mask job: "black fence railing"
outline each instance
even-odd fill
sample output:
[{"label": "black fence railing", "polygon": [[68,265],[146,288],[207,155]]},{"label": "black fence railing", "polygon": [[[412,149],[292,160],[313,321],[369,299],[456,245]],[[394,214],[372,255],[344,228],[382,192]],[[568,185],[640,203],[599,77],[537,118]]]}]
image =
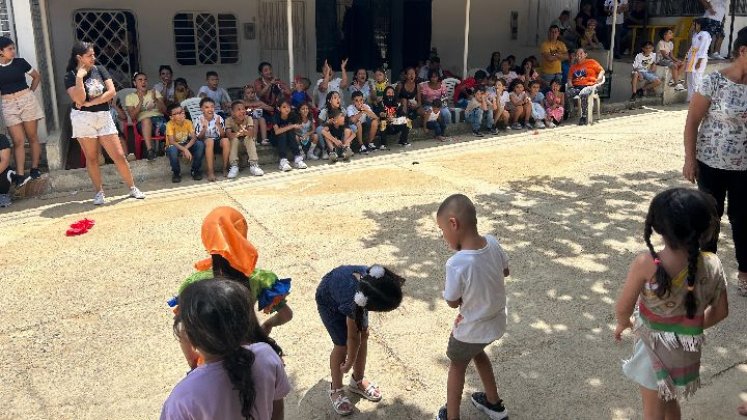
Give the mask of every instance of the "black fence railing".
[{"label": "black fence railing", "polygon": [[[648,0],[648,8],[649,16],[654,17],[685,16],[699,16],[703,15],[705,11],[700,0]],[[747,16],[747,0],[727,0],[731,6],[736,8],[736,16]],[[728,13],[731,14],[731,7]]]}]

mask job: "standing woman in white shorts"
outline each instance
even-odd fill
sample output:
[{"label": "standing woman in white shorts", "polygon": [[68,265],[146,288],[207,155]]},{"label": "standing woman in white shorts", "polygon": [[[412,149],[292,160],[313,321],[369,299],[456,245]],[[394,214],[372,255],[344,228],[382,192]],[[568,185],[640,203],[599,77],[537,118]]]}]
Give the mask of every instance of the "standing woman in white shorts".
[{"label": "standing woman in white shorts", "polygon": [[[15,171],[9,174],[9,180],[19,187],[24,185],[31,179],[37,179],[40,175],[39,166],[41,155],[41,149],[37,132],[38,122],[44,114],[33,92],[38,86],[41,80],[39,72],[30,65],[25,59],[16,57],[16,47],[14,41],[7,37],[1,36],[0,41],[0,93],[2,97],[2,112],[5,124],[14,143]],[[30,176],[25,173],[25,150],[24,146],[26,138],[28,138],[32,158]],[[30,89],[26,79],[27,74],[32,78]]]},{"label": "standing woman in white shorts", "polygon": [[94,205],[104,205],[105,199],[99,166],[96,164],[98,155],[99,142],[114,162],[122,178],[130,189],[129,196],[138,199],[144,199],[145,195],[135,186],[131,171],[119,141],[117,128],[110,113],[109,102],[117,93],[110,75],[104,66],[96,65],[93,44],[84,42],[76,42],[73,47],[64,80],[65,86],[73,104],[70,116],[72,124],[72,136],[77,139],[88,163],[87,170],[97,192],[93,201]]}]

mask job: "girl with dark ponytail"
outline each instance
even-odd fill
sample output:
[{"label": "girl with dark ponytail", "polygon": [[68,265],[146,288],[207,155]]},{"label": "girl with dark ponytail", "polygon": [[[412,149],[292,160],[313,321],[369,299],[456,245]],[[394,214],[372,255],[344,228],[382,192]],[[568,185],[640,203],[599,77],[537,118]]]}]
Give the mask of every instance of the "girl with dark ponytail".
[{"label": "girl with dark ponytail", "polygon": [[[718,323],[728,315],[728,306],[725,277],[719,258],[714,254],[703,251],[703,246],[711,241],[718,219],[715,200],[708,194],[693,189],[675,188],[658,194],[651,202],[644,226],[644,238],[648,251],[637,256],[630,268],[625,284],[616,304],[617,325],[614,338],[619,341],[625,329],[632,328],[636,336],[634,354],[623,366],[623,373],[639,385],[646,417],[678,418],[680,411],[677,398],[692,395],[700,386],[699,371],[702,345],[705,339],[704,330]],[[664,247],[658,252],[652,241],[654,232],[661,236]],[[635,324],[630,320],[635,310]]]},{"label": "girl with dark ponytail", "polygon": [[290,385],[281,361],[282,350],[259,326],[252,305],[252,298],[249,290],[238,282],[226,279],[210,279],[189,284],[179,295],[179,307],[174,320],[174,332],[183,346],[189,346],[198,351],[206,363],[191,371],[173,390],[163,406],[161,419],[219,419],[238,418],[257,420],[283,419],[283,399],[290,391]]},{"label": "girl with dark ponytail", "polygon": [[377,385],[365,378],[368,332],[368,311],[387,312],[396,309],[402,302],[402,289],[405,279],[381,265],[367,266],[347,266],[337,267],[324,276],[317,289],[316,294],[317,309],[334,345],[330,358],[330,364],[332,381],[329,395],[334,411],[340,415],[350,415],[353,410],[352,404],[345,394],[343,383],[344,374],[353,369],[348,390],[370,401],[377,402],[383,398]]}]

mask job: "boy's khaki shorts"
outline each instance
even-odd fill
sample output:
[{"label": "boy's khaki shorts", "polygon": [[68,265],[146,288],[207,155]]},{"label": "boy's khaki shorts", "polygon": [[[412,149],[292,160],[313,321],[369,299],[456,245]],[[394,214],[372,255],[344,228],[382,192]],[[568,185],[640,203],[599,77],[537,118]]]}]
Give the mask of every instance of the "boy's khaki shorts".
[{"label": "boy's khaki shorts", "polygon": [[453,335],[450,335],[446,353],[450,361],[457,362],[468,362],[481,352],[491,343],[465,343],[454,338]]}]

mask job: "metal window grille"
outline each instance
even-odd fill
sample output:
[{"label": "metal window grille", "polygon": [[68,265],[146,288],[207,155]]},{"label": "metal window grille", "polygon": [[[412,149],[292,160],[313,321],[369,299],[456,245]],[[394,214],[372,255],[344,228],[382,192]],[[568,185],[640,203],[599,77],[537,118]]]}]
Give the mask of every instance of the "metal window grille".
[{"label": "metal window grille", "polygon": [[228,64],[238,62],[239,54],[237,20],[234,14],[187,13],[179,13],[174,16],[173,22],[174,26],[174,38],[177,63],[184,65],[211,64]]},{"label": "metal window grille", "polygon": [[8,0],[0,0],[0,35],[9,37],[15,40],[15,31],[14,24],[12,18],[11,2]]},{"label": "metal window grille", "polygon": [[[705,10],[700,0],[648,0],[649,15],[653,17],[688,16],[700,16],[704,14]],[[727,14],[731,16],[732,7],[736,8],[735,12],[736,16],[747,16],[747,0],[729,0],[730,8]]]},{"label": "metal window grille", "polygon": [[130,78],[134,71],[138,69],[138,54],[137,35],[134,15],[126,11],[104,10],[77,10],[74,15],[74,22],[77,40],[91,42],[95,45],[97,61],[109,70],[116,88],[119,89],[130,86]]}]

